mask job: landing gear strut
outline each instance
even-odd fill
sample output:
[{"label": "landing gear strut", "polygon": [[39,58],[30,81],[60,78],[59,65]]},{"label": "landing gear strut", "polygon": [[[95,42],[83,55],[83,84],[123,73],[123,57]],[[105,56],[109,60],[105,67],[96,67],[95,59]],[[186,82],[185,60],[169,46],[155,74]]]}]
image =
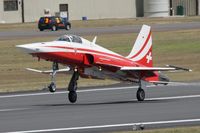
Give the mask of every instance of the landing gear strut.
[{"label": "landing gear strut", "polygon": [[55,78],[56,72],[59,68],[58,67],[58,63],[57,62],[53,62],[52,68],[53,72],[51,74],[51,82],[49,86],[48,87],[49,91],[53,93],[54,92],[56,91],[56,87]]},{"label": "landing gear strut", "polygon": [[139,82],[139,87],[137,91],[136,96],[138,101],[144,101],[145,97],[145,92],[142,88],[141,79]]},{"label": "landing gear strut", "polygon": [[75,71],[74,71],[73,75],[70,81],[68,88],[69,93],[68,94],[68,98],[71,103],[75,103],[77,99],[77,92],[76,94],[77,86],[77,81],[79,78],[79,74],[77,70]]}]

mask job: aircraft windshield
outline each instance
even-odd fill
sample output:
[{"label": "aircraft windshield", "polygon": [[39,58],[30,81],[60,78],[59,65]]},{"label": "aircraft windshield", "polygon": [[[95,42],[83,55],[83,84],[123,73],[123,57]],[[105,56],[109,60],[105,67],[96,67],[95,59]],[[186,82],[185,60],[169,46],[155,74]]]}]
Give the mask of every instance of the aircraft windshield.
[{"label": "aircraft windshield", "polygon": [[56,40],[58,41],[62,41],[71,42],[70,38],[68,37],[70,36],[64,35],[62,36]]},{"label": "aircraft windshield", "polygon": [[81,43],[82,43],[82,39],[80,37],[73,35],[70,36],[72,40],[72,42]]},{"label": "aircraft windshield", "polygon": [[78,36],[74,35],[64,35],[62,36],[56,40],[58,41],[62,41],[71,42],[78,43],[82,43],[82,39]]}]

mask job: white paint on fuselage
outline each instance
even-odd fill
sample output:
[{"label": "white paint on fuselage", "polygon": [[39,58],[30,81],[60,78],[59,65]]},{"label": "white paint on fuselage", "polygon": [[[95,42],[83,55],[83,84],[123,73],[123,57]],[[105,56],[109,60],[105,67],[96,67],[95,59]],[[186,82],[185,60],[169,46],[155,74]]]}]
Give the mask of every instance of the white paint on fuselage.
[{"label": "white paint on fuselage", "polygon": [[[36,43],[21,45],[16,46],[20,48],[21,48],[26,52],[30,54],[35,54],[40,53],[38,54],[45,53],[43,54],[47,53],[49,54],[57,52],[58,53],[70,53],[86,54],[90,54],[95,56],[100,59],[99,57],[104,58],[103,62],[105,59],[109,60],[111,66],[112,65],[122,67],[122,64],[123,64],[127,66],[134,66],[135,63],[131,60],[105,48],[97,44],[95,44],[81,37],[82,43],[71,42],[63,41],[57,41],[59,40],[48,42]],[[116,62],[118,62],[118,66],[116,63]],[[58,58],[59,58],[59,54],[58,54]],[[121,63],[121,62],[125,62],[123,63]],[[114,63],[115,62],[115,65]]]},{"label": "white paint on fuselage", "polygon": [[[97,44],[93,44],[93,43],[83,38],[82,39],[83,43],[66,42],[64,41],[55,41],[49,42],[35,43],[29,44],[19,45],[16,47],[27,49],[27,52],[31,54],[32,53],[45,52],[43,53],[50,52],[66,52],[66,49],[64,48],[55,48],[58,47],[64,47],[74,49],[80,49],[91,50],[99,52],[101,52],[109,54],[116,55],[122,57],[124,57],[114,52],[102,47]],[[37,50],[35,49],[39,49],[39,51]]]},{"label": "white paint on fuselage", "polygon": [[83,38],[80,39],[82,39],[82,43],[69,42],[63,41],[57,41],[59,40],[49,42],[35,43],[30,44],[18,45],[17,47],[21,48],[26,52],[30,54],[44,53],[59,52],[68,52],[72,53],[75,52],[82,54],[89,54],[103,56],[117,60],[125,61],[130,61],[130,63],[134,64],[132,61],[126,58],[121,55],[107,49],[97,44],[95,44]]}]

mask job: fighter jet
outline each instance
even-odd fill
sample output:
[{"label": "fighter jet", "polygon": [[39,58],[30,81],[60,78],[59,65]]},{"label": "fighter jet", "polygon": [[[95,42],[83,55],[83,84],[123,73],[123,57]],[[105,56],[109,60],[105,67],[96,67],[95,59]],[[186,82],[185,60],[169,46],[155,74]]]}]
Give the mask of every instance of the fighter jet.
[{"label": "fighter jet", "polygon": [[[145,98],[145,92],[142,86],[143,81],[155,84],[168,84],[169,80],[161,71],[192,71],[189,69],[169,65],[165,67],[153,67],[152,44],[152,37],[151,26],[143,25],[140,32],[130,53],[127,57],[121,55],[102,47],[96,43],[96,37],[91,41],[85,39],[79,36],[66,34],[58,38],[57,40],[49,42],[32,43],[32,44],[17,45],[17,47],[23,50],[34,57],[48,61],[52,61],[52,70],[43,71],[30,68],[27,69],[34,72],[51,74],[51,82],[48,87],[50,92],[56,92],[56,86],[55,77],[56,73],[72,71],[73,74],[68,86],[68,98],[71,103],[75,103],[77,100],[77,81],[79,78],[79,76],[83,78],[104,79],[108,78],[121,81],[137,83],[139,87],[138,88],[136,95],[138,101],[143,101]],[[61,64],[67,67],[64,69],[59,69],[58,64]]]}]

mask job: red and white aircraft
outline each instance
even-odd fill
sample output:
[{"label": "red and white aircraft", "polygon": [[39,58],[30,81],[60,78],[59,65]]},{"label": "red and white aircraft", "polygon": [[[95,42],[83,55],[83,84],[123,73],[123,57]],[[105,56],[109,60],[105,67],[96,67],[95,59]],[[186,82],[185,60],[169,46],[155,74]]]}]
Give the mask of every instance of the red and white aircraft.
[{"label": "red and white aircraft", "polygon": [[[167,67],[153,67],[152,46],[152,34],[150,26],[143,25],[141,30],[129,55],[125,57],[102,47],[96,44],[96,36],[92,42],[91,42],[81,37],[74,35],[63,35],[58,39],[54,41],[49,42],[35,43],[15,46],[24,50],[28,53],[35,57],[43,59],[49,61],[53,62],[52,70],[46,71],[42,71],[34,69],[26,68],[31,71],[42,73],[50,73],[52,77],[52,81],[48,88],[49,88],[50,92],[56,92],[55,75],[56,73],[61,72],[73,71],[73,75],[70,81],[68,88],[69,93],[68,96],[70,102],[72,103],[76,102],[77,98],[77,92],[76,94],[77,86],[77,81],[80,75],[83,78],[89,78],[102,79],[109,78],[122,81],[125,81],[138,83],[139,87],[136,95],[139,102],[145,100],[145,93],[142,87],[142,81],[144,81],[156,84],[163,83],[161,84],[166,84],[170,81],[167,77],[160,73],[160,71],[169,71],[180,70],[191,71],[188,69],[168,65]],[[59,63],[68,67],[65,69],[58,69],[58,65]]]}]

